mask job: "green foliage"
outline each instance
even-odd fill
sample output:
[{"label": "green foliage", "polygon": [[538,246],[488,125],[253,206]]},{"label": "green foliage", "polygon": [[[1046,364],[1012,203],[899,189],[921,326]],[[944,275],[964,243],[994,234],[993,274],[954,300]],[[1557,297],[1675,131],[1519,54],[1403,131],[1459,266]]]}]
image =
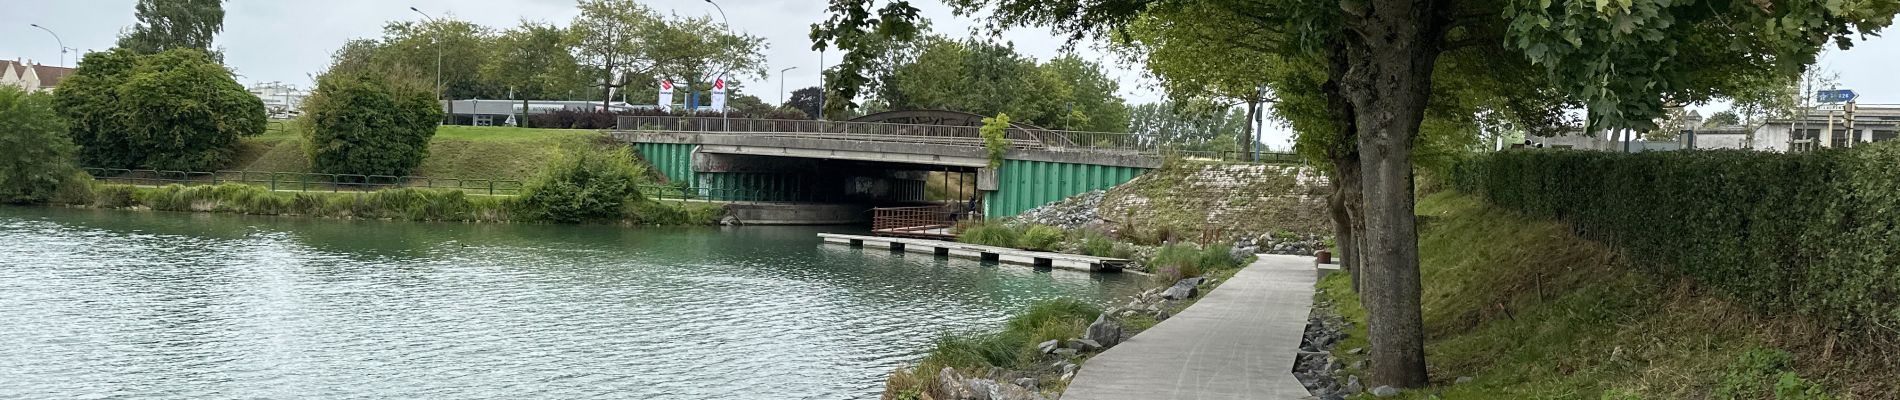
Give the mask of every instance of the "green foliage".
[{"label": "green foliage", "polygon": [[1650,265],[1718,289],[1763,312],[1816,317],[1852,333],[1864,327],[1900,324],[1900,267],[1891,258],[1900,252],[1900,225],[1893,224],[1893,212],[1900,209],[1900,178],[1890,167],[1900,161],[1900,143],[1879,143],[1846,150],[1786,154],[1737,151],[1698,151],[1631,154],[1561,151],[1509,151],[1481,157],[1461,165],[1452,181],[1464,192],[1480,194],[1495,204],[1537,216],[1560,218],[1574,224],[1580,233],[1605,242]]},{"label": "green foliage", "polygon": [[359,67],[333,70],[319,78],[316,90],[303,104],[303,115],[298,124],[302,129],[303,145],[312,171],[323,173],[398,176],[407,175],[426,158],[443,113],[430,87],[419,76],[400,68]]},{"label": "green foliage", "polygon": [[1170,149],[1194,151],[1236,151],[1235,146],[1238,137],[1247,133],[1247,123],[1244,111],[1233,109],[1224,105],[1208,101],[1192,101],[1181,103],[1165,102],[1137,105],[1130,112],[1129,132],[1155,139],[1161,145]]},{"label": "green foliage", "polygon": [[634,162],[630,151],[624,147],[611,152],[596,151],[591,149],[572,149],[558,155],[540,175],[528,183],[521,200],[525,213],[533,219],[557,222],[578,222],[592,220],[615,219],[621,216],[629,201],[637,200],[640,196],[637,186],[645,175],[644,169]]},{"label": "green foliage", "polygon": [[53,109],[51,95],[27,93],[16,87],[0,85],[0,203],[38,203],[53,200],[64,186],[70,185],[80,174],[74,164],[76,147],[65,133],[66,128],[62,119]]},{"label": "green foliage", "polygon": [[1085,229],[1080,233],[1081,247],[1083,254],[1098,257],[1109,257],[1122,258],[1116,255],[1116,243],[1104,234],[1098,231],[1090,229]]},{"label": "green foliage", "polygon": [[1019,121],[1053,129],[1121,132],[1127,128],[1128,107],[1118,95],[1119,84],[1108,76],[1101,65],[1071,54],[1057,57],[1040,64],[1034,59],[1019,53],[1011,43],[973,39],[955,40],[939,36],[930,36],[912,43],[879,43],[879,64],[869,85],[874,88],[878,105],[866,108],[891,110],[946,109],[985,115],[1009,113]]},{"label": "green foliage", "polygon": [[72,138],[81,148],[81,160],[91,167],[139,167],[173,170],[216,170],[231,161],[239,137],[259,135],[265,130],[266,121],[263,103],[235,81],[231,73],[200,50],[182,49],[142,56],[123,49],[88,54],[71,77],[66,78],[57,94],[58,109],[69,119]]},{"label": "green foliage", "polygon": [[120,37],[116,47],[125,48],[144,54],[155,54],[176,49],[190,49],[204,51],[212,51],[214,36],[222,30],[225,13],[222,7],[223,0],[139,0],[135,7],[135,17],[139,21]]},{"label": "green foliage", "polygon": [[1010,126],[1010,120],[1008,114],[998,114],[994,117],[983,119],[983,125],[979,130],[979,134],[983,138],[988,158],[990,168],[1000,168],[1011,146],[1007,133]]},{"label": "green foliage", "polygon": [[1771,398],[1779,400],[1833,400],[1824,388],[1801,377],[1792,371],[1793,355],[1783,350],[1761,347],[1754,347],[1749,349],[1722,374],[1712,397],[1719,400],[1734,400]]},{"label": "green foliage", "polygon": [[1015,247],[1019,241],[1019,233],[1014,229],[1000,222],[986,221],[972,226],[966,226],[958,236],[957,242],[1002,247]]},{"label": "green foliage", "polygon": [[1057,245],[1065,238],[1065,233],[1060,228],[1044,225],[1033,225],[1023,232],[1018,239],[1015,247],[1029,250],[1042,251],[1052,251],[1057,250]]}]

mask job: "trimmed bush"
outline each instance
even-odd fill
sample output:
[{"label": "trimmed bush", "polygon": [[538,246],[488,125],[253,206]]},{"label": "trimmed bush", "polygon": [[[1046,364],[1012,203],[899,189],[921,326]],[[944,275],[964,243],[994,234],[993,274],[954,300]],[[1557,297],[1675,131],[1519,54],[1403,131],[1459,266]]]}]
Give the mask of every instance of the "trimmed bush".
[{"label": "trimmed bush", "polygon": [[1491,203],[1530,215],[1566,220],[1583,236],[1608,244],[1634,259],[1668,273],[1696,279],[1766,313],[1812,316],[1851,333],[1870,326],[1900,326],[1900,239],[1900,179],[1900,143],[1884,142],[1844,149],[1790,154],[1738,151],[1684,151],[1631,154],[1570,151],[1507,151],[1471,159],[1457,166],[1451,179],[1458,190],[1482,196]]},{"label": "trimmed bush", "polygon": [[214,170],[227,165],[234,155],[239,137],[261,134],[267,126],[263,102],[237,83],[230,72],[201,49],[177,49],[151,55],[140,55],[121,49],[88,54],[71,77],[64,78],[57,93],[58,109],[69,119],[72,139],[81,147],[81,159],[91,167],[139,167],[174,170]]},{"label": "trimmed bush", "polygon": [[629,201],[639,199],[640,194],[637,187],[646,172],[634,162],[630,151],[624,147],[611,152],[606,152],[589,149],[573,149],[560,153],[540,175],[528,183],[520,199],[523,213],[530,219],[570,223],[594,220],[619,220]]},{"label": "trimmed bush", "polygon": [[48,201],[61,194],[62,188],[74,182],[80,174],[74,164],[76,147],[65,133],[66,128],[61,118],[54,110],[50,95],[30,94],[11,86],[0,86],[0,203],[40,203]]},{"label": "trimmed bush", "polygon": [[391,68],[358,68],[333,71],[319,78],[316,90],[303,104],[303,115],[298,125],[302,130],[305,151],[312,171],[321,173],[398,176],[407,175],[427,157],[430,144],[443,114],[431,88],[406,70]]},{"label": "trimmed bush", "polygon": [[1017,240],[1016,247],[1029,250],[1042,251],[1051,251],[1056,250],[1057,245],[1065,238],[1065,234],[1060,228],[1044,225],[1032,225]]}]

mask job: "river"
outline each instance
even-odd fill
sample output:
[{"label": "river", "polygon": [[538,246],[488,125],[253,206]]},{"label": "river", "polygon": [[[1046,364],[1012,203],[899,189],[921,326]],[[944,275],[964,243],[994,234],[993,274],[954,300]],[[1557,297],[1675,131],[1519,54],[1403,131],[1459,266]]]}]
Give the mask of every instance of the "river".
[{"label": "river", "polygon": [[820,244],[815,233],[849,228],[784,227],[664,228],[345,221],[207,214],[0,207],[0,398],[317,399],[445,398],[875,399],[889,370],[919,358],[931,339],[943,333],[997,328],[1008,314],[1035,300],[1066,296],[1106,303],[1138,291],[1142,277],[1033,269]]}]

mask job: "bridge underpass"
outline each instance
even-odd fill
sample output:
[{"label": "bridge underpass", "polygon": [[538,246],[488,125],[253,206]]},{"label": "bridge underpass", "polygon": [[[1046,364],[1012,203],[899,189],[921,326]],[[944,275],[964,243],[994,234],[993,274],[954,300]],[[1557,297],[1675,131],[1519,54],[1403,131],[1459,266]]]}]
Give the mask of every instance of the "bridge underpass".
[{"label": "bridge underpass", "polygon": [[[939,202],[960,204],[956,212],[1005,217],[1080,193],[1116,186],[1160,165],[1162,159],[1156,152],[1144,150],[1139,139],[1127,134],[1052,131],[1020,126],[1008,130],[1009,148],[998,167],[991,168],[988,151],[975,126],[671,117],[620,117],[620,129],[610,133],[617,139],[634,145],[643,159],[674,183],[684,182],[694,194],[708,200],[810,204],[850,205],[860,212],[874,206],[913,205]],[[949,176],[965,177],[955,182],[976,181],[965,193],[949,188],[947,198],[925,198],[925,189],[930,179],[948,180]]]}]

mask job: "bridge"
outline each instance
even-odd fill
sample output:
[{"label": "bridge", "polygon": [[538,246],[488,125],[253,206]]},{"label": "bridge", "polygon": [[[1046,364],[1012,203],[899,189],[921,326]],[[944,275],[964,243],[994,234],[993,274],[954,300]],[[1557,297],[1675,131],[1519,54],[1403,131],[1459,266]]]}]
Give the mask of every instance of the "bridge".
[{"label": "bridge", "polygon": [[[980,133],[981,115],[946,111],[897,111],[869,115],[850,121],[781,120],[704,117],[619,117],[612,138],[633,144],[641,156],[676,185],[694,187],[704,199],[871,205],[912,204],[936,201],[954,201],[990,217],[1008,216],[1080,193],[1116,186],[1162,164],[1161,148],[1153,139],[1130,134],[1052,130],[1016,123],[1007,130],[1008,149],[998,167],[991,167],[989,152]],[[927,199],[926,188],[934,178],[945,193]]]}]

